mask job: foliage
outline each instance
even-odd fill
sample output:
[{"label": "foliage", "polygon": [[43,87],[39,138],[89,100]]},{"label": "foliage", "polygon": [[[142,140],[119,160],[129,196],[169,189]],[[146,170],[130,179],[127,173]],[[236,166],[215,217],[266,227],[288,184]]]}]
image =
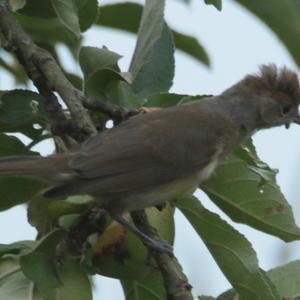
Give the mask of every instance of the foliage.
[{"label": "foliage", "polygon": [[[56,59],[64,73],[76,87],[81,89],[90,100],[113,104],[128,110],[146,106],[166,107],[200,99],[205,96],[191,96],[168,93],[173,81],[175,65],[174,53],[177,48],[208,67],[210,63],[208,55],[196,38],[177,32],[167,24],[164,17],[165,0],[147,0],[144,7],[136,3],[126,2],[98,6],[96,0],[26,0],[20,1],[10,0],[17,19],[36,44],[48,50]],[[130,233],[125,233],[120,225],[110,222],[103,234],[95,240],[92,234],[85,253],[80,260],[71,256],[57,258],[57,245],[61,245],[70,225],[89,204],[83,198],[49,202],[37,195],[46,186],[32,179],[14,178],[0,178],[1,212],[21,203],[27,203],[29,208],[29,222],[37,228],[40,237],[35,241],[22,241],[8,245],[0,244],[0,299],[92,299],[89,275],[100,274],[120,279],[127,299],[166,299],[163,279],[142,243]],[[233,220],[280,238],[285,241],[300,240],[300,230],[295,223],[292,210],[276,182],[276,172],[259,159],[250,139],[227,158],[218,168],[213,177],[201,186],[212,201],[217,205]],[[268,299],[277,300],[287,297],[300,298],[300,262],[296,261],[268,272],[260,269],[254,249],[247,239],[218,216],[204,208],[198,199],[191,195],[177,200],[172,205],[181,210],[206,245],[219,266],[234,288],[217,297],[218,300],[235,299],[237,294],[244,300]],[[49,136],[49,119],[45,99],[36,92],[17,89],[0,92],[0,155],[37,155],[31,149],[35,144]],[[235,0],[266,23],[282,41],[298,65],[300,55],[299,38],[300,6],[294,1],[259,1]],[[104,47],[82,47],[82,33],[93,26],[102,26],[129,32],[137,35],[136,46],[128,72],[121,71],[117,62],[122,56]],[[169,206],[161,212],[149,207],[147,213],[152,225],[157,228],[160,236],[172,243],[174,238],[174,207]],[[57,49],[60,44],[64,44],[78,61],[84,76],[68,73],[63,62],[58,60]],[[9,63],[0,58],[0,67],[9,72],[18,84],[28,85],[28,78],[14,57],[10,57]],[[108,117],[104,114],[89,113],[98,128],[104,128]],[[7,135],[10,133],[21,133],[33,140],[27,147],[18,138]],[[222,0],[203,0],[208,4],[221,11]],[[212,297],[202,296],[198,299],[215,299]]]}]

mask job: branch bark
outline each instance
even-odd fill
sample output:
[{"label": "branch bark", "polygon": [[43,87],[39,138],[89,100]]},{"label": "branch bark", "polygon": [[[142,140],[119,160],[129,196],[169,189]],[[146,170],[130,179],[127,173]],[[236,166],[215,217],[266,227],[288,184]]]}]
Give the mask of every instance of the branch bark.
[{"label": "branch bark", "polygon": [[15,54],[19,61],[23,66],[27,74],[31,79],[41,94],[55,107],[55,111],[59,114],[58,119],[63,119],[63,113],[58,103],[57,98],[53,92],[54,90],[59,94],[66,104],[70,112],[72,119],[76,122],[76,126],[82,135],[76,139],[80,141],[89,136],[97,132],[89,116],[81,102],[84,97],[84,95],[70,83],[63,73],[50,53],[34,44],[17,21],[9,6],[7,0],[0,0],[0,36],[1,46],[5,49]]},{"label": "branch bark", "polygon": [[[167,294],[167,300],[193,300],[193,297],[191,293],[192,286],[187,282],[186,277],[182,271],[182,269],[175,257],[170,257],[170,255],[165,253],[160,253],[156,252],[153,255],[159,269],[163,277],[165,287]],[[144,211],[136,211],[131,213],[131,216],[137,228],[150,237],[154,239],[160,239],[159,235],[158,235],[156,230],[149,224],[147,217]]]},{"label": "branch bark", "polygon": [[118,106],[112,104],[99,101],[95,101],[91,102],[87,101],[87,99],[83,99],[83,106],[88,109],[90,110],[97,111],[101,113],[103,113],[112,119],[117,123],[118,123],[132,116],[139,114],[142,111],[139,109],[129,110],[122,107]]}]

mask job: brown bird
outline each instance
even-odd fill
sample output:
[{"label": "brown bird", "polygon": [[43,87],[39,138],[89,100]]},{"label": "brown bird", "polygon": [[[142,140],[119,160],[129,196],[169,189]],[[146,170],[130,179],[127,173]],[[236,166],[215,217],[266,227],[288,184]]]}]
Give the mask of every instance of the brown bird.
[{"label": "brown bird", "polygon": [[[239,82],[218,96],[211,97],[133,117],[113,128],[90,138],[74,150],[67,153],[51,155],[45,158],[40,157],[16,156],[0,158],[0,176],[20,175],[25,176],[51,177],[62,180],[60,184],[47,190],[44,196],[62,198],[73,195],[91,195],[124,226],[129,226],[122,217],[123,212],[136,210],[159,204],[192,190],[209,177],[219,163],[242,142],[258,130],[283,125],[289,126],[292,122],[300,124],[298,109],[300,98],[300,89],[297,75],[292,71],[285,68],[277,69],[275,65],[263,65],[259,74],[247,76]],[[165,246],[144,236],[144,242],[156,249],[165,250]],[[131,226],[130,230],[138,231]]]}]

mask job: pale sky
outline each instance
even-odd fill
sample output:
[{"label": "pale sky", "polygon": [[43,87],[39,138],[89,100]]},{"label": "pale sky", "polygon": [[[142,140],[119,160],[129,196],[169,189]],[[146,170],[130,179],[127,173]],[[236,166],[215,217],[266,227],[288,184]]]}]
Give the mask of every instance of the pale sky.
[{"label": "pale sky", "polygon": [[[257,19],[233,1],[223,0],[223,9],[221,13],[212,6],[207,6],[198,0],[192,1],[192,5],[187,6],[178,1],[168,0],[167,4],[166,17],[168,23],[179,31],[196,36],[205,47],[209,54],[213,65],[209,70],[187,55],[180,52],[176,52],[176,73],[174,83],[171,91],[183,94],[217,94],[224,90],[250,72],[257,72],[259,64],[273,62],[280,66],[285,65],[295,70],[298,70],[286,50],[273,33]],[[278,181],[284,193],[294,210],[298,224],[300,224],[300,205],[297,206],[300,191],[297,180],[300,174],[299,170],[300,162],[300,128],[295,125],[290,129],[278,128],[258,133],[254,139],[260,157],[272,167],[279,169]],[[216,296],[231,286],[226,280],[201,241],[181,214],[176,213],[176,231],[175,254],[181,263],[193,287],[194,295],[206,294]],[[249,239],[257,253],[261,267],[267,269],[274,267],[280,263],[298,258],[300,243],[296,242],[287,244],[276,238],[262,233],[243,225],[238,225],[232,222],[203,195],[198,194],[206,207],[218,213],[229,222]],[[110,49],[124,56],[120,62],[122,70],[126,70],[134,48],[135,36],[111,30],[89,30],[85,35],[85,45],[101,47],[105,45]],[[5,232],[1,232],[0,243],[7,243],[24,239],[34,239],[35,230],[26,223],[26,213],[23,207],[18,207],[0,214],[0,227],[9,229]],[[124,299],[120,286],[116,280],[99,278],[96,281],[95,299]],[[13,83],[4,73],[0,71],[0,89],[6,89],[13,88]],[[70,60],[70,70],[79,72],[79,68],[72,63],[66,50],[62,48],[61,53],[65,61]],[[50,144],[39,145],[39,150],[44,154],[52,152]],[[109,3],[117,1],[104,1],[101,3]],[[185,255],[188,248],[189,255]]]}]

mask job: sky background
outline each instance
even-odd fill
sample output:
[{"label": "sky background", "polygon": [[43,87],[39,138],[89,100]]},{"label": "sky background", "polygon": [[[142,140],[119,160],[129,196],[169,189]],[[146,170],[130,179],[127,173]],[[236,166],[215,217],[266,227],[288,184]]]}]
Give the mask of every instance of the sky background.
[{"label": "sky background", "polygon": [[[272,62],[280,66],[284,65],[297,70],[286,49],[276,37],[261,21],[231,0],[223,0],[223,9],[221,13],[212,6],[203,5],[203,1],[195,0],[189,5],[185,5],[180,1],[168,0],[166,10],[166,20],[175,30],[196,36],[209,53],[212,65],[209,69],[180,51],[176,51],[176,70],[174,82],[171,91],[182,94],[218,94],[242,78],[248,73],[257,72],[259,64]],[[300,224],[300,209],[299,200],[300,188],[298,184],[300,160],[300,127],[293,125],[289,130],[278,128],[260,132],[254,136],[254,140],[259,156],[272,167],[280,170],[277,178],[282,191],[293,208],[297,223]],[[181,264],[193,287],[194,295],[204,294],[216,296],[231,286],[224,277],[202,242],[188,223],[181,214],[176,212],[176,228],[175,253]],[[286,244],[279,239],[257,231],[246,226],[234,223],[217,208],[202,192],[196,193],[206,207],[220,215],[248,238],[256,251],[261,267],[267,270],[280,264],[299,258],[300,242]],[[84,45],[101,47],[105,45],[111,50],[124,56],[120,62],[121,69],[126,72],[135,46],[135,36],[114,30],[102,29],[93,29],[85,33]],[[35,230],[27,223],[25,206],[19,206],[0,214],[0,228],[6,228],[0,232],[0,243],[10,243],[18,240],[35,239]],[[96,280],[95,299],[114,299],[123,300],[122,290],[117,280],[105,278],[98,276]],[[64,47],[60,47],[60,55],[66,63],[70,71],[80,73],[80,69]],[[14,81],[4,72],[0,70],[0,90],[14,88]],[[54,149],[49,141],[38,145],[37,149],[44,154],[49,154]],[[104,1],[100,3],[110,3],[118,1]]]}]

